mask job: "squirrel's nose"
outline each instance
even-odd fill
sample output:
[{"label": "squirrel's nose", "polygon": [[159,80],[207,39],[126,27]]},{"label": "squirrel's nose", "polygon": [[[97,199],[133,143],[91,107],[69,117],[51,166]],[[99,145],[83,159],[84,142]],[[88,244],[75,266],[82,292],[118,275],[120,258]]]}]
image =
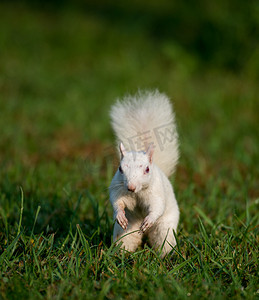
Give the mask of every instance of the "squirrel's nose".
[{"label": "squirrel's nose", "polygon": [[136,186],[130,183],[128,185],[128,191],[134,192],[136,190]]}]

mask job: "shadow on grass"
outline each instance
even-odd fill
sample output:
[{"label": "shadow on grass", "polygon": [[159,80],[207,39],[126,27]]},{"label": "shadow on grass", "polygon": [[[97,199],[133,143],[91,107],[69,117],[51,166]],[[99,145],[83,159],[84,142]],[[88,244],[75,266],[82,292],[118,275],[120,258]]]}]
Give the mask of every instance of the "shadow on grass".
[{"label": "shadow on grass", "polygon": [[76,226],[80,226],[84,233],[95,246],[101,243],[110,246],[111,242],[112,222],[110,214],[107,210],[107,205],[102,205],[101,210],[97,199],[87,190],[75,193],[66,197],[49,193],[43,196],[38,197],[37,192],[29,191],[25,191],[14,183],[6,185],[2,182],[1,196],[2,203],[0,211],[0,217],[1,237],[8,239],[12,236],[16,236],[20,231],[27,236],[32,235],[38,235],[42,234],[46,236],[54,234],[56,241],[65,238],[68,233],[76,230]]}]

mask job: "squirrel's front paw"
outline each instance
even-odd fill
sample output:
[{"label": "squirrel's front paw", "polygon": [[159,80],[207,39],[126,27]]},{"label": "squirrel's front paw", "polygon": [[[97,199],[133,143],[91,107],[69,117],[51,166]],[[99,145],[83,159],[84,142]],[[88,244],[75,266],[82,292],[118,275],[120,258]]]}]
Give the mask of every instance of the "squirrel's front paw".
[{"label": "squirrel's front paw", "polygon": [[119,210],[117,213],[116,220],[121,227],[125,230],[126,230],[128,225],[128,221],[125,215],[125,211],[123,210]]},{"label": "squirrel's front paw", "polygon": [[152,217],[153,216],[147,215],[149,216],[146,216],[143,222],[140,227],[140,231],[144,233],[147,230],[153,225],[155,221]]}]

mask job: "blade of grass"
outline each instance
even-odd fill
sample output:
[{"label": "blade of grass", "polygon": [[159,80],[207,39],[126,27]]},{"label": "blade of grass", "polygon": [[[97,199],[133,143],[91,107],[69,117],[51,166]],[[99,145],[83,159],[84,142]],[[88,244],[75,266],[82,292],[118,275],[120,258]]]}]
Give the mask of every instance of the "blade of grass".
[{"label": "blade of grass", "polygon": [[24,196],[22,187],[20,187],[21,195],[21,202],[20,215],[18,227],[17,236],[20,234],[21,228],[22,220],[24,205]]},{"label": "blade of grass", "polygon": [[210,218],[204,213],[202,209],[197,206],[194,206],[194,208],[203,219],[212,227],[214,227],[214,224]]},{"label": "blade of grass", "polygon": [[31,239],[34,232],[36,222],[41,208],[41,206],[38,206],[35,217],[33,226],[30,237]]}]

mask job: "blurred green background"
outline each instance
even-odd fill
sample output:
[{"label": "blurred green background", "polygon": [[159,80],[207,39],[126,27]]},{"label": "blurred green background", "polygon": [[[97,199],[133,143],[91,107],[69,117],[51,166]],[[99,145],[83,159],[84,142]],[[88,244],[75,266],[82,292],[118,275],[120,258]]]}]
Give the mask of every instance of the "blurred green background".
[{"label": "blurred green background", "polygon": [[[196,223],[195,211],[183,208],[199,203],[212,219],[230,216],[236,211],[243,211],[247,201],[254,201],[258,196],[258,113],[259,49],[258,45],[259,27],[259,1],[245,1],[196,1],[150,1],[143,0],[107,1],[30,1],[23,1],[1,1],[0,6],[0,190],[1,215],[0,222],[15,225],[18,221],[20,210],[20,185],[24,192],[24,207],[23,225],[26,231],[31,229],[37,207],[42,206],[34,232],[56,232],[61,235],[67,232],[70,224],[83,223],[86,231],[96,230],[95,210],[98,204],[101,210],[108,212],[106,231],[107,242],[110,238],[112,212],[108,200],[108,186],[116,166],[114,139],[109,122],[109,109],[115,99],[129,93],[135,93],[139,89],[157,89],[168,94],[173,101],[179,130],[181,149],[181,158],[175,178],[175,187],[182,214],[181,228],[192,231]],[[242,189],[250,200],[245,200],[241,194]],[[216,197],[213,201],[209,201],[212,194]],[[193,224],[187,221],[193,218]]]}]

